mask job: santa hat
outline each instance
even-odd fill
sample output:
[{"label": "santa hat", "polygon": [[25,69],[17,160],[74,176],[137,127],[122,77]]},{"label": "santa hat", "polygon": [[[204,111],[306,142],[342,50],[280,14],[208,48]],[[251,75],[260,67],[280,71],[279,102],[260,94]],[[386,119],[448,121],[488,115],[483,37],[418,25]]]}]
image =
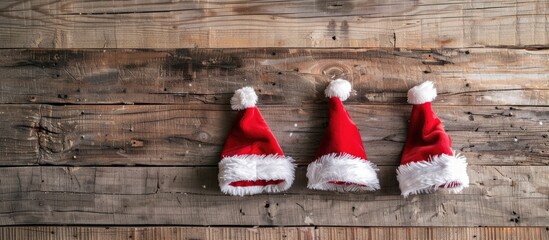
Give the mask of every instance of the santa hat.
[{"label": "santa hat", "polygon": [[351,85],[347,80],[338,79],[331,82],[325,91],[326,96],[329,98],[329,109],[330,117],[328,127],[322,139],[314,160],[307,168],[308,188],[320,190],[353,191],[375,190],[380,188],[378,177],[376,173],[377,169],[374,164],[368,161],[362,142],[358,128],[351,119],[342,102],[346,100],[350,95],[351,89]]},{"label": "santa hat", "polygon": [[456,193],[469,185],[469,180],[466,169],[467,167],[466,158],[454,152],[451,147],[452,143],[451,139],[445,131],[441,121],[432,110],[431,103],[436,97],[437,93],[432,82],[428,81],[414,87],[408,91],[408,103],[413,104],[408,134],[401,160],[401,164],[397,171],[397,177],[403,197],[406,197],[411,194],[428,193],[433,192],[440,188]]},{"label": "santa hat", "polygon": [[231,106],[233,110],[239,110],[236,121],[229,133],[222,151],[221,161],[219,163],[219,184],[222,192],[227,194],[240,196],[258,194],[264,192],[278,192],[286,190],[293,184],[295,167],[292,158],[285,156],[277,141],[256,106],[258,97],[252,87],[245,87],[236,91],[231,99]]}]

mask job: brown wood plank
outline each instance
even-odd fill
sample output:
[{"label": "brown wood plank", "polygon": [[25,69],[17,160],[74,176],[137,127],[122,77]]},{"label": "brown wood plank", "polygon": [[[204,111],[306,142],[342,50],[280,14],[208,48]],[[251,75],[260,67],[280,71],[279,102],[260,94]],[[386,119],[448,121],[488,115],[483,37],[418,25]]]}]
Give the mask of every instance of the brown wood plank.
[{"label": "brown wood plank", "polygon": [[412,228],[392,227],[371,227],[367,228],[353,227],[321,227],[317,228],[309,227],[278,227],[274,228],[264,227],[255,228],[237,227],[71,227],[38,226],[34,227],[0,227],[0,238],[16,240],[43,240],[66,239],[89,240],[122,240],[133,239],[137,240],[156,239],[170,240],[193,239],[212,240],[216,239],[235,240],[251,240],[260,239],[269,240],[280,239],[313,240],[347,240],[358,239],[379,240],[390,239],[413,240],[417,239],[430,240],[437,240],[441,239],[452,240],[521,240],[525,239],[532,240],[546,239],[549,235],[549,231],[542,227],[515,227],[511,228],[493,227],[474,227],[464,228],[450,227],[438,228],[416,227]]},{"label": "brown wood plank", "polygon": [[[85,165],[216,165],[227,133],[236,115],[227,105],[80,105],[62,106],[40,105],[0,105],[0,119],[3,136],[0,142],[1,166],[46,164]],[[440,106],[436,103],[434,107],[445,124],[447,130],[454,140],[453,147],[467,156],[470,164],[479,165],[549,165],[547,134],[549,130],[549,112],[546,107]],[[398,165],[407,130],[407,123],[411,107],[407,105],[348,105],[347,109],[361,130],[364,145],[371,161],[379,165],[393,166]],[[327,107],[323,104],[296,106],[260,106],[263,115],[287,155],[291,156],[300,164],[308,164],[312,159],[327,122]]]},{"label": "brown wood plank", "polygon": [[[40,164],[83,165],[139,164],[154,165],[216,165],[227,133],[237,113],[226,106],[200,105],[181,106],[174,105],[104,106],[75,105],[69,106],[43,106],[38,134],[40,145]],[[435,109],[445,124],[447,130],[454,140],[453,147],[466,155],[471,164],[490,165],[549,165],[549,144],[547,136],[549,132],[549,112],[547,107],[439,106],[435,103]],[[379,165],[397,166],[406,136],[410,105],[348,105],[348,110],[361,131],[364,145],[371,161]],[[292,156],[299,164],[308,164],[312,159],[327,124],[327,105],[320,104],[299,106],[260,106],[263,115],[287,155]],[[10,165],[11,160],[7,157],[3,164]],[[12,155],[16,163],[23,161]]]},{"label": "brown wood plank", "polygon": [[0,50],[0,69],[2,73],[0,89],[0,103],[121,104],[163,104],[204,103],[227,104],[234,90],[249,84],[258,90],[261,104],[275,104],[298,105],[325,101],[323,91],[330,79],[341,77],[348,79],[353,83],[356,93],[348,102],[365,104],[406,103],[406,93],[409,88],[425,80],[435,81],[439,94],[437,104],[452,105],[549,105],[549,50],[471,49],[414,51],[399,50],[325,49],[181,49],[171,50]]},{"label": "brown wood plank", "polygon": [[321,227],[316,229],[317,240],[332,239],[369,239],[373,240],[378,239],[408,239],[413,240],[417,239],[434,240],[442,239],[449,240],[488,240],[492,239],[496,240],[505,239],[510,240],[533,239],[546,239],[549,235],[549,231],[542,227],[514,227],[510,228],[492,227],[459,228],[453,227],[438,227],[428,228],[420,227],[408,228],[386,227],[373,227],[369,228],[351,227]]},{"label": "brown wood plank", "polygon": [[102,1],[68,2],[56,0],[43,0],[19,1],[11,0],[0,3],[0,47],[5,48],[193,48],[276,47],[374,47],[419,48],[426,49],[446,47],[450,48],[500,46],[523,47],[546,47],[549,43],[547,13],[549,6],[545,0],[525,1],[485,1],[375,0],[366,2],[354,1],[309,0],[303,1],[188,1],[176,2],[164,0],[151,4],[144,1]]},{"label": "brown wood plank", "polygon": [[271,240],[280,239],[311,240],[315,240],[314,227],[289,227],[263,228],[209,227],[64,227],[40,226],[38,227],[0,227],[0,238],[14,240],[63,240],[67,239],[82,240],[148,240],[152,239],[173,240],[191,240],[195,239],[206,240],[216,240],[220,239],[229,240]]},{"label": "brown wood plank", "polygon": [[286,193],[240,197],[233,197],[220,194],[216,179],[217,168],[213,167],[68,167],[0,167],[0,225],[43,224],[68,224],[135,225],[147,224],[154,225],[268,225],[301,226],[305,225],[336,226],[545,226],[549,223],[549,203],[548,198],[549,166],[469,166],[471,186],[459,194],[438,193],[411,197],[405,200],[399,194],[395,174],[395,167],[380,167],[381,190],[375,193],[347,194],[306,190],[305,167],[298,168],[295,185]]},{"label": "brown wood plank", "polygon": [[0,162],[6,163],[10,165],[30,165],[37,164],[39,159],[39,138],[36,132],[39,125],[40,117],[40,105],[22,105],[14,106],[0,105]]}]

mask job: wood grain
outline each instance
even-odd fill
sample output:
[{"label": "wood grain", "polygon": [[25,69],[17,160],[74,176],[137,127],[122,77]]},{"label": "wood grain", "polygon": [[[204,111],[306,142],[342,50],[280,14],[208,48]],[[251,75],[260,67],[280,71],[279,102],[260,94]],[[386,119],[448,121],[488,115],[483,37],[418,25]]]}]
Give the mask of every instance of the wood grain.
[{"label": "wood grain", "polygon": [[177,1],[159,0],[152,4],[145,1],[74,1],[42,0],[20,1],[10,0],[0,3],[0,47],[5,48],[197,48],[274,47],[379,47],[425,49],[438,48],[482,47],[499,46],[545,48],[549,43],[547,16],[549,5],[545,0],[527,1],[489,1],[375,0],[364,2],[351,0],[337,1],[328,0],[284,1],[257,0],[252,2],[232,1]]},{"label": "wood grain", "polygon": [[382,167],[380,173],[381,190],[375,193],[347,194],[306,190],[305,167],[299,167],[296,176],[296,181],[289,192],[279,194],[236,197],[221,195],[217,185],[217,167],[126,167],[122,168],[104,167],[0,167],[0,225],[47,224],[156,225],[271,225],[298,226],[308,225],[333,226],[546,226],[549,220],[549,203],[548,198],[549,166],[470,166],[469,171],[471,186],[459,194],[438,193],[411,197],[405,200],[400,196],[395,175],[395,167]]},{"label": "wood grain", "polygon": [[373,227],[369,228],[349,227],[319,227],[315,232],[318,239],[369,239],[373,240],[378,239],[425,239],[470,240],[488,240],[492,239],[496,240],[503,239],[513,240],[528,239],[547,239],[549,236],[549,230],[542,227],[514,228],[483,227],[455,228],[441,227],[425,228],[421,227],[409,228],[399,228],[391,227],[387,228]]},{"label": "wood grain", "polygon": [[473,49],[416,51],[399,50],[321,49],[180,49],[170,50],[0,50],[0,69],[2,73],[0,89],[0,103],[104,104],[177,104],[200,103],[228,104],[234,90],[247,85],[253,86],[258,92],[261,104],[275,104],[296,105],[324,102],[324,88],[331,79],[344,78],[351,81],[356,92],[347,102],[365,104],[406,104],[406,90],[426,80],[434,81],[439,92],[437,103],[447,105],[549,105],[549,50]]},{"label": "wood grain", "polygon": [[64,239],[87,240],[148,240],[152,239],[171,240],[215,240],[219,239],[230,240],[273,240],[278,239],[315,240],[315,229],[312,227],[290,227],[264,228],[208,227],[4,227],[0,229],[0,239],[23,240],[49,240]]},{"label": "wood grain", "polygon": [[9,164],[22,165],[30,165],[37,164],[39,160],[38,156],[40,151],[39,142],[39,138],[35,131],[38,128],[41,114],[40,111],[41,106],[37,105],[26,105],[12,106],[0,105],[0,162],[4,162]]},{"label": "wood grain", "polygon": [[216,239],[235,240],[257,240],[261,239],[268,240],[282,239],[311,240],[346,240],[361,239],[376,240],[391,239],[412,240],[416,239],[433,240],[445,239],[452,240],[520,240],[524,239],[535,240],[543,240],[549,238],[549,231],[542,227],[527,227],[513,228],[491,227],[470,227],[466,228],[446,227],[417,227],[413,228],[391,227],[371,227],[367,228],[355,227],[287,227],[281,228],[247,227],[68,227],[41,226],[37,227],[6,227],[0,228],[0,235],[1,239],[24,240],[43,240],[66,239],[89,240],[126,240],[130,238],[137,240],[153,239],[174,240],[190,240],[195,239],[212,240]]},{"label": "wood grain", "polygon": [[[490,1],[375,0],[233,1],[114,1],[0,0],[0,225],[0,239],[310,239],[549,239],[549,51],[548,4],[547,0]],[[259,108],[287,155],[294,157],[299,165],[294,186],[286,193],[239,198],[222,195],[217,186],[217,164],[224,139],[236,113],[227,105],[234,90],[246,85],[253,86],[259,94]],[[453,147],[468,157],[471,186],[458,195],[439,193],[402,199],[395,174],[406,133],[410,106],[406,104],[406,90],[427,79],[435,82],[439,95],[433,105],[455,143]],[[327,110],[323,90],[331,79],[349,78],[355,91],[345,106],[359,127],[370,160],[380,167],[381,190],[373,193],[351,194],[307,190],[305,172],[327,123]],[[68,225],[85,226],[55,226],[5,227],[19,225]]]},{"label": "wood grain", "polygon": [[[40,105],[0,105],[0,119],[6,122],[2,126],[5,140],[0,141],[1,165],[31,165],[38,164],[71,165],[180,165],[189,166],[216,165],[227,133],[237,113],[225,105],[76,105],[62,106]],[[549,111],[546,107],[439,106],[435,104],[434,109],[445,124],[447,131],[453,139],[453,148],[465,154],[470,164],[479,165],[549,165],[549,156],[547,136],[549,132]],[[407,105],[348,105],[347,108],[362,133],[362,139],[370,160],[378,165],[395,166],[399,164],[400,154],[405,140],[409,115],[411,107]],[[287,155],[291,156],[300,164],[308,164],[313,157],[328,120],[326,104],[295,106],[260,106],[261,112]]]}]

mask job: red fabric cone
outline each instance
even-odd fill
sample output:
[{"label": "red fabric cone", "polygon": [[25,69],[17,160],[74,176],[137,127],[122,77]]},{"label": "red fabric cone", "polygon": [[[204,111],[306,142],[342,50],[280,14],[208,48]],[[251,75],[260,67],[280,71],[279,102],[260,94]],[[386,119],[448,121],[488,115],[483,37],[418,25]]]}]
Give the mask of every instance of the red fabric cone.
[{"label": "red fabric cone", "polygon": [[453,155],[453,152],[451,148],[452,142],[450,137],[445,131],[441,121],[434,113],[431,106],[431,102],[425,102],[427,103],[413,105],[407,138],[400,164],[405,165],[411,162],[416,162],[420,160],[428,159],[433,155],[441,155],[439,154]]},{"label": "red fabric cone", "polygon": [[322,139],[314,160],[308,167],[307,176],[309,180],[308,187],[312,189],[322,190],[351,191],[374,190],[379,189],[379,183],[376,173],[377,169],[374,164],[368,161],[362,142],[359,130],[346,110],[342,102],[349,97],[351,89],[350,83],[345,80],[339,79],[331,82],[326,91],[326,96],[329,97],[329,109],[330,117],[329,124]]},{"label": "red fabric cone", "polygon": [[324,134],[319,147],[314,158],[317,159],[325,155],[333,153],[346,153],[363,159],[367,159],[366,153],[362,143],[361,137],[358,129],[348,113],[339,97],[331,97],[329,100],[329,110],[330,118],[329,125]]},{"label": "red fabric cone", "polygon": [[236,121],[228,135],[222,152],[222,156],[247,155],[256,154],[254,155],[270,154],[274,154],[283,156],[284,154],[278,143],[261,114],[258,108],[254,106],[240,111],[237,115]]},{"label": "red fabric cone", "polygon": [[286,190],[293,184],[295,167],[291,158],[285,156],[277,141],[259,111],[255,104],[257,97],[253,89],[249,87],[245,87],[236,91],[235,94],[231,100],[232,108],[239,111],[236,121],[228,135],[222,153],[222,158],[219,164],[219,182],[221,190],[226,194],[242,196],[256,194],[264,192],[277,192]]},{"label": "red fabric cone", "polygon": [[409,90],[408,95],[408,102],[414,104],[410,118],[409,129],[401,160],[401,164],[397,171],[397,176],[402,194],[406,197],[411,194],[427,193],[432,192],[440,188],[448,189],[453,192],[458,192],[469,185],[469,180],[466,170],[467,165],[465,157],[459,155],[455,155],[451,147],[452,143],[450,136],[446,133],[441,121],[432,110],[431,101],[434,100],[437,94],[432,82],[428,81]]}]

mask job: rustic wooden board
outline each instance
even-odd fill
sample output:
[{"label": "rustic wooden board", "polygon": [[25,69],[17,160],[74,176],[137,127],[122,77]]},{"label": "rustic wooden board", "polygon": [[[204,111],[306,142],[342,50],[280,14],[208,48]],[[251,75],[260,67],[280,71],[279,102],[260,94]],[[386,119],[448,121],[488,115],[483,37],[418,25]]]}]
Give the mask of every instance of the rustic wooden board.
[{"label": "rustic wooden board", "polygon": [[64,224],[139,225],[143,224],[158,225],[268,225],[301,226],[305,225],[372,226],[547,226],[549,219],[549,166],[470,166],[469,171],[471,186],[459,194],[447,194],[441,193],[411,197],[405,200],[399,195],[395,174],[395,167],[382,167],[379,174],[382,190],[374,193],[352,194],[313,191],[306,189],[305,168],[300,166],[296,174],[296,182],[289,192],[280,194],[233,197],[220,194],[216,179],[217,168],[213,167],[41,167],[0,167],[0,225],[43,224]]},{"label": "rustic wooden board", "polygon": [[522,47],[543,47],[549,45],[549,34],[547,20],[549,5],[546,0],[528,1],[494,1],[374,0],[366,2],[347,0],[340,1],[326,0],[284,1],[185,1],[177,2],[165,0],[156,1],[152,4],[145,1],[79,1],[39,0],[24,1],[8,0],[0,3],[0,47],[5,48],[186,48],[283,47],[379,47],[414,48],[418,49],[501,46]]},{"label": "rustic wooden board", "polygon": [[409,88],[425,80],[435,81],[439,94],[437,104],[458,105],[549,105],[549,50],[530,51],[526,50],[492,49],[431,50],[428,51],[338,49],[181,49],[171,50],[0,50],[0,69],[2,73],[0,89],[0,103],[111,104],[161,104],[206,103],[227,104],[234,90],[249,84],[258,90],[261,104],[283,104],[298,105],[325,101],[323,92],[330,79],[341,77],[348,79],[353,83],[356,93],[348,102],[365,104],[406,103],[406,93]]},{"label": "rustic wooden board", "polygon": [[449,228],[445,227],[423,228],[419,227],[409,228],[404,228],[386,227],[382,228],[378,227],[367,228],[351,227],[321,227],[314,230],[318,239],[350,239],[368,239],[372,240],[379,239],[407,239],[411,240],[424,239],[431,239],[436,240],[440,239],[451,240],[488,240],[492,239],[497,240],[504,239],[511,240],[534,239],[549,239],[549,229],[541,227],[536,228],[530,227],[511,228],[489,227],[461,228]]},{"label": "rustic wooden board", "polygon": [[531,227],[509,228],[493,227],[453,228],[442,227],[434,228],[419,227],[411,228],[387,227],[372,227],[368,228],[352,227],[280,227],[274,228],[216,227],[66,227],[39,226],[35,227],[0,227],[0,235],[1,239],[24,240],[44,240],[65,239],[88,240],[125,240],[129,239],[140,240],[152,239],[175,240],[190,240],[194,239],[207,240],[221,239],[228,240],[273,240],[277,239],[316,240],[352,240],[356,239],[379,240],[389,239],[410,240],[420,239],[427,240],[438,240],[442,239],[453,240],[521,240],[525,239],[532,240],[544,240],[549,238],[549,231],[542,227]]},{"label": "rustic wooden board", "polygon": [[148,240],[152,239],[173,240],[217,240],[221,239],[226,240],[273,240],[277,239],[300,240],[315,240],[315,229],[312,227],[288,227],[266,228],[252,228],[206,227],[101,227],[2,227],[0,230],[0,239],[23,240],[51,240],[64,239],[87,240]]},{"label": "rustic wooden board", "polygon": [[22,105],[14,106],[0,105],[0,162],[8,163],[8,165],[28,165],[37,164],[39,159],[39,138],[36,132],[40,118],[40,105]]},{"label": "rustic wooden board", "polygon": [[[1,165],[61,164],[66,165],[216,165],[227,133],[236,114],[228,105],[76,105],[62,106],[40,105],[0,105],[0,117],[5,123],[1,125],[4,136],[0,142]],[[453,147],[467,156],[471,165],[549,165],[548,137],[549,131],[549,109],[544,107],[442,106],[435,104],[434,108],[445,124],[447,130],[454,140]],[[410,105],[348,105],[347,109],[361,130],[364,145],[371,161],[379,165],[397,166],[406,136],[407,123],[411,109]],[[298,106],[260,106],[263,115],[287,155],[291,156],[300,164],[308,164],[313,157],[328,120],[326,104]]]}]

